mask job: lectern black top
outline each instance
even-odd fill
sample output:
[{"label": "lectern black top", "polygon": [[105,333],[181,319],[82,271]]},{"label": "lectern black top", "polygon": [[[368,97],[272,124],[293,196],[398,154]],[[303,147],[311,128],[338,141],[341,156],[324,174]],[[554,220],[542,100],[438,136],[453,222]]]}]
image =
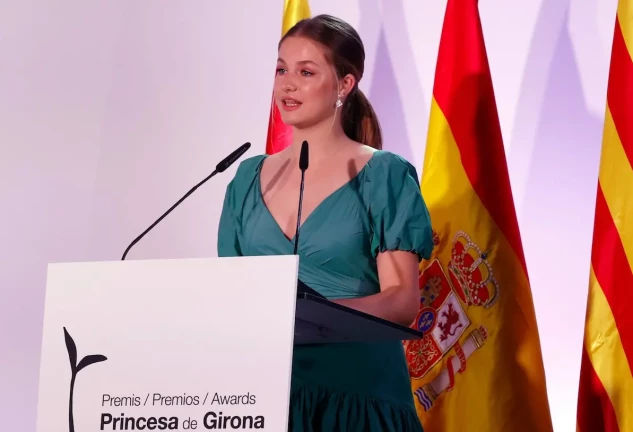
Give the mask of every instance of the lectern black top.
[{"label": "lectern black top", "polygon": [[352,342],[372,342],[399,341],[421,339],[424,334],[416,330],[327,300],[326,298],[299,280],[297,290],[297,301],[295,317],[295,337],[294,341],[295,345]]}]

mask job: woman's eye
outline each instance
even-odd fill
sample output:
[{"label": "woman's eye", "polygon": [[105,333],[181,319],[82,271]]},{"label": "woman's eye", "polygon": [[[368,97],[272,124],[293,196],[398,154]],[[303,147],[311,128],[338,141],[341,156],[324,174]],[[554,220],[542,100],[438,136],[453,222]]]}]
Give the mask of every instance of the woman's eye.
[{"label": "woman's eye", "polygon": [[277,68],[276,71],[277,74],[281,74],[285,73],[285,69],[281,68]]},{"label": "woman's eye", "polygon": [[312,72],[306,70],[302,70],[302,75],[306,76],[310,76],[313,75]]}]

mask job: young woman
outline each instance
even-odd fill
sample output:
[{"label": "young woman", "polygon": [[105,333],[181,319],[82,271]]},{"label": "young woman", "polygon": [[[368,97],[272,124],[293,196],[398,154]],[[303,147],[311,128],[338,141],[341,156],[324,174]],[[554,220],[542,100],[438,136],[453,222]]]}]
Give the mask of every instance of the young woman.
[{"label": "young woman", "polygon": [[[254,156],[242,162],[227,189],[219,230],[218,256],[237,256],[293,254],[300,178],[298,159],[302,141],[309,141],[309,168],[306,172],[299,248],[300,262],[299,279],[332,301],[408,326],[414,321],[419,308],[418,267],[421,258],[429,258],[433,247],[430,218],[420,192],[416,169],[401,157],[382,150],[380,126],[371,105],[358,87],[364,68],[364,46],[357,32],[342,20],[324,14],[297,23],[279,43],[274,96],[285,124],[293,125],[293,144],[277,154]],[[359,343],[303,346],[294,348],[290,411],[290,431],[421,432],[422,428],[416,413],[402,343]]]}]

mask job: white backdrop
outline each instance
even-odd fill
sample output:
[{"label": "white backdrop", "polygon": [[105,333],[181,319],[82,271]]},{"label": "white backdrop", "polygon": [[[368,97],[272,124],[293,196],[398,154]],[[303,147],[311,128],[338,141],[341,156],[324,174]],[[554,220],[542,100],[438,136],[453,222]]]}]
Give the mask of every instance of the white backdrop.
[{"label": "white backdrop", "polygon": [[[210,173],[219,160],[246,140],[254,144],[246,156],[263,153],[283,0],[202,1],[130,0],[123,2],[45,2],[0,0],[0,322],[0,417],[6,430],[29,431],[34,429],[46,263],[53,262],[119,259],[128,243],[193,185]],[[479,0],[480,8],[542,339],[550,401],[556,431],[575,431],[575,411],[599,152],[616,0],[537,0],[530,2]],[[313,14],[331,13],[347,20],[361,32],[367,51],[366,73],[361,83],[382,119],[388,148],[407,157],[421,172],[436,56],[446,1],[392,0],[310,0]],[[236,168],[210,181],[132,250],[128,259],[215,256],[216,229],[224,189]]]}]

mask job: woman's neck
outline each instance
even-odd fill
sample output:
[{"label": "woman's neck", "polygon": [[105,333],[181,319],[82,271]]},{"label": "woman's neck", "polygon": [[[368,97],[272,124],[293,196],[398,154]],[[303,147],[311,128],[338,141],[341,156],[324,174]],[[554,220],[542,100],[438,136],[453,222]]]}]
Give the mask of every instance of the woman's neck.
[{"label": "woman's neck", "polygon": [[301,129],[293,128],[292,153],[298,158],[303,141],[307,141],[309,145],[309,159],[311,163],[319,164],[322,160],[331,156],[349,141],[339,123],[331,126],[331,119],[309,128]]}]

